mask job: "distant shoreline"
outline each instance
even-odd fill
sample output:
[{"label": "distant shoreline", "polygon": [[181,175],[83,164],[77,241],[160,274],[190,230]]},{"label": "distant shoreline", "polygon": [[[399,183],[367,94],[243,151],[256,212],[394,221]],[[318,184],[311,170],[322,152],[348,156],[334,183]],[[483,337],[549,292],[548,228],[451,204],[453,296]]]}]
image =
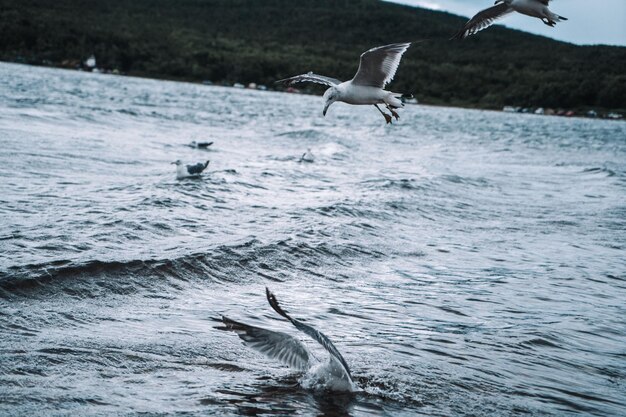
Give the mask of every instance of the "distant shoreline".
[{"label": "distant shoreline", "polygon": [[[275,80],[311,71],[343,80],[351,79],[358,66],[358,57],[363,51],[386,43],[425,40],[413,44],[404,56],[392,86],[397,91],[414,92],[421,103],[467,108],[496,109],[512,106],[535,110],[539,108],[567,111],[626,114],[626,84],[623,70],[626,66],[626,46],[580,46],[496,25],[464,41],[454,42],[448,40],[468,19],[453,14],[374,0],[350,0],[350,7],[335,0],[296,2],[289,0],[254,1],[240,0],[141,0],[86,3],[78,0],[57,0],[53,4],[41,1],[5,0],[2,14],[7,17],[0,26],[0,60],[40,66],[74,68],[97,68],[144,78],[193,82],[208,80],[221,84],[265,85],[272,90]],[[312,87],[302,87],[303,91],[318,92]]]},{"label": "distant shoreline", "polygon": [[[30,64],[25,63],[0,60],[0,63],[63,70],[88,74],[91,73],[97,75],[109,75],[135,78],[158,81],[177,82],[208,87],[218,87],[249,90],[264,92],[269,92],[289,94],[296,94],[320,96],[323,92],[306,89],[298,89],[297,93],[286,91],[288,89],[282,88],[276,89],[270,86],[265,90],[245,86],[239,87],[224,83],[213,83],[207,84],[206,81],[194,81],[185,79],[167,78],[163,78],[132,74],[114,73],[110,71],[103,71],[97,72],[68,68],[63,66]],[[501,109],[484,107],[467,105],[456,105],[441,103],[431,103],[419,101],[419,91],[417,94],[418,103],[406,103],[409,105],[419,105],[423,106],[452,108],[485,111],[491,111],[501,113],[513,113],[526,114],[534,116],[547,116],[573,118],[594,119],[614,121],[626,121],[626,115],[617,110],[608,109],[599,109],[601,113],[596,117],[591,117],[584,114],[588,109],[566,109],[575,113],[570,115],[544,114],[535,114],[536,108],[531,111],[519,111],[511,112]],[[620,118],[602,117],[609,113],[619,114]]]}]

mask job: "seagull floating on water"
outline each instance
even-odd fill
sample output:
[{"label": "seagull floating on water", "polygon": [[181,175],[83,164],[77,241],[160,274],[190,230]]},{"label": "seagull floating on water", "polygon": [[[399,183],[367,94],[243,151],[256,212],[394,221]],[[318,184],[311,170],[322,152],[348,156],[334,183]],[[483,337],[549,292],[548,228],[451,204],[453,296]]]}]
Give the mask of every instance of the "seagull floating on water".
[{"label": "seagull floating on water", "polygon": [[541,19],[548,26],[554,27],[557,22],[568,20],[567,18],[557,15],[548,9],[550,0],[496,0],[495,5],[480,12],[467,22],[463,28],[451,39],[463,39],[491,26],[495,21],[515,11],[522,14]]},{"label": "seagull floating on water", "polygon": [[387,123],[391,123],[392,117],[381,110],[378,104],[384,104],[394,117],[398,120],[399,116],[394,110],[404,106],[401,98],[412,97],[412,95],[405,95],[384,90],[385,85],[392,81],[399,66],[402,56],[412,43],[397,43],[370,49],[361,55],[359,68],[353,79],[345,82],[332,78],[315,74],[311,72],[277,81],[277,83],[283,83],[290,85],[301,82],[311,82],[329,86],[323,96],[325,102],[323,113],[324,117],[330,105],[337,101],[355,105],[374,105],[383,115]]},{"label": "seagull floating on water", "polygon": [[291,322],[296,328],[315,340],[329,353],[328,361],[322,363],[314,357],[302,342],[287,334],[247,325],[222,316],[223,327],[217,329],[235,331],[245,344],[271,358],[276,359],[291,367],[301,371],[307,371],[307,376],[313,379],[315,387],[339,391],[347,391],[352,392],[357,390],[352,378],[349,367],[340,353],[328,337],[311,326],[289,316],[280,306],[274,294],[266,287],[266,296],[270,305],[277,313]]},{"label": "seagull floating on water", "polygon": [[192,141],[188,146],[193,147],[191,148],[205,149],[212,145],[215,142],[200,142]]},{"label": "seagull floating on water", "polygon": [[311,163],[315,161],[315,158],[310,148],[301,156],[299,162],[306,162]]},{"label": "seagull floating on water", "polygon": [[199,163],[192,165],[184,165],[180,159],[176,161],[171,163],[176,165],[176,171],[177,179],[180,179],[194,177],[198,177],[208,166],[210,161],[207,160],[205,163]]}]

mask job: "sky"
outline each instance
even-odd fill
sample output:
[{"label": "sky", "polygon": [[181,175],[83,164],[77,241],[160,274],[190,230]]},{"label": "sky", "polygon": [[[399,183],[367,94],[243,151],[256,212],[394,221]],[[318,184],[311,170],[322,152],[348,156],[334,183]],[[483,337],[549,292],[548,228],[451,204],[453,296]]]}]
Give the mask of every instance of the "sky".
[{"label": "sky", "polygon": [[[626,46],[626,0],[556,0],[551,2],[550,9],[557,14],[567,17],[569,21],[558,23],[554,29],[543,24],[539,19],[517,14],[507,16],[497,23],[502,25],[576,44],[604,44]],[[387,0],[393,2],[449,12],[463,16],[471,17],[479,11],[494,5],[494,0]]]}]

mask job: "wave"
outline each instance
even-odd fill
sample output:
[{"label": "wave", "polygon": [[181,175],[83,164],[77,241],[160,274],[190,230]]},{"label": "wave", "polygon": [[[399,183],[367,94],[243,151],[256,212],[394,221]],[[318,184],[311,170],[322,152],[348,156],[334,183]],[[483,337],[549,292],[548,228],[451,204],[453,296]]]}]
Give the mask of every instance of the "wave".
[{"label": "wave", "polygon": [[263,244],[255,239],[238,245],[218,247],[210,251],[194,253],[171,259],[135,259],[123,261],[113,260],[91,260],[79,263],[66,260],[12,267],[0,274],[0,298],[7,298],[59,291],[80,297],[89,298],[108,294],[130,294],[146,290],[156,297],[165,296],[170,288],[179,289],[184,282],[245,283],[261,279],[281,282],[294,278],[296,274],[313,276],[317,278],[323,277],[317,269],[333,263],[346,267],[351,261],[365,256],[378,257],[383,255],[356,244],[336,245],[298,241],[290,238],[269,244]]}]

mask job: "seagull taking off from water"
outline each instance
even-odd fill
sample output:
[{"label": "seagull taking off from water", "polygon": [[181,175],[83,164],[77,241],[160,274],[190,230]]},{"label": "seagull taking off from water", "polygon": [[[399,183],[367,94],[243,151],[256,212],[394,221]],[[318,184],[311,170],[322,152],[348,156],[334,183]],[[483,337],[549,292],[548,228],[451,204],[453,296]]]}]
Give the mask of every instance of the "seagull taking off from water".
[{"label": "seagull taking off from water", "polygon": [[291,322],[296,328],[315,340],[329,353],[328,361],[320,362],[313,356],[303,343],[288,334],[251,326],[223,317],[222,321],[225,327],[217,327],[221,330],[231,330],[238,334],[245,344],[271,358],[276,359],[293,368],[303,371],[307,371],[307,376],[311,377],[315,387],[337,391],[357,391],[347,363],[328,337],[311,326],[289,316],[280,306],[274,294],[266,287],[266,296],[271,307],[280,315]]},{"label": "seagull taking off from water", "polygon": [[402,56],[409,47],[411,43],[397,43],[370,49],[361,55],[359,68],[353,79],[345,82],[335,79],[315,74],[311,72],[277,81],[277,83],[283,83],[290,85],[301,82],[311,82],[329,86],[323,96],[325,102],[323,112],[324,117],[330,105],[337,101],[355,105],[374,105],[383,115],[387,123],[391,123],[392,119],[390,115],[382,111],[378,105],[383,103],[398,121],[399,115],[393,110],[404,106],[401,97],[413,97],[409,95],[405,95],[384,90],[385,85],[392,81],[399,66]]},{"label": "seagull taking off from water", "polygon": [[495,21],[515,11],[522,14],[541,19],[547,25],[553,27],[558,22],[568,20],[567,18],[557,15],[548,9],[550,0],[496,0],[495,5],[480,12],[467,22],[463,28],[451,39],[463,39],[491,26]]},{"label": "seagull taking off from water", "polygon": [[177,179],[180,179],[194,177],[199,177],[202,172],[208,167],[210,161],[207,160],[205,163],[198,163],[194,165],[184,165],[180,159],[176,161],[171,163],[176,165],[176,171]]}]

